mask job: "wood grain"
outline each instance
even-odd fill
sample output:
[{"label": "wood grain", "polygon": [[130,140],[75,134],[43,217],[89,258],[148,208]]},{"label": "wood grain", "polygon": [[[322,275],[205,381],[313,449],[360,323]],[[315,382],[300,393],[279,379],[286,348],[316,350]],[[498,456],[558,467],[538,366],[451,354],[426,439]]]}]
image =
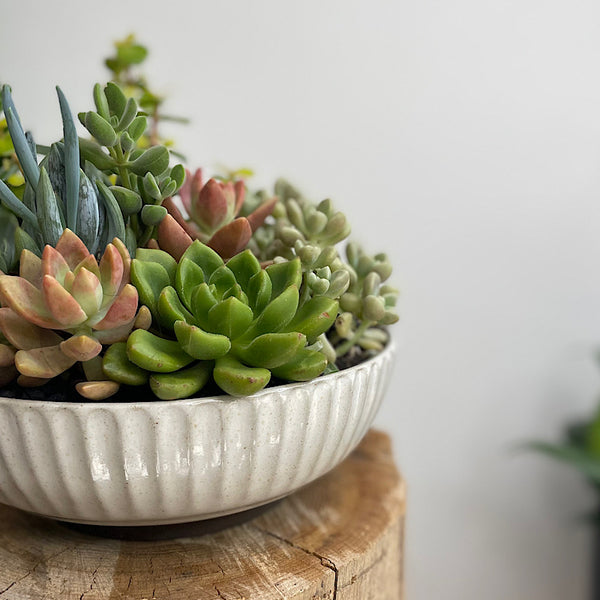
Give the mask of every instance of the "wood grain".
[{"label": "wood grain", "polygon": [[[371,431],[347,460],[329,474],[265,511],[242,524],[198,536],[198,526],[193,527],[194,537],[155,541],[123,541],[97,537],[0,505],[0,600],[116,600],[121,599],[144,600],[317,600],[399,600],[402,595],[402,548],[404,513],[404,485],[393,463],[389,438],[383,433]],[[225,517],[220,526],[228,524]]]}]

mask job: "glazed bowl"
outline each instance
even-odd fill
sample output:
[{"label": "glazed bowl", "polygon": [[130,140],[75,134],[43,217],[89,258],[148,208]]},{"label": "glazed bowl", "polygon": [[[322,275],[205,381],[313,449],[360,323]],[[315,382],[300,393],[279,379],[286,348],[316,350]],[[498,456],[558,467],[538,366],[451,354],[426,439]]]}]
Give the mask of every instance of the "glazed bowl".
[{"label": "glazed bowl", "polygon": [[0,398],[0,502],[40,515],[71,522],[111,526],[156,525],[197,521],[242,511],[279,499],[330,471],[356,447],[372,423],[388,383],[394,351],[392,343],[380,355],[353,367],[308,382],[276,386],[244,398],[224,396],[183,400],[124,403],[69,403]]}]

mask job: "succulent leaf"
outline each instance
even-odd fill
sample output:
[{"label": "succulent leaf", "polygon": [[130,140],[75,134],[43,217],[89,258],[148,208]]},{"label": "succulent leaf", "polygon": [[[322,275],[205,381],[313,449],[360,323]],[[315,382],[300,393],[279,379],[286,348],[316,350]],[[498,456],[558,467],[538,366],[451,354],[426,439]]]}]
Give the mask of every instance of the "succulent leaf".
[{"label": "succulent leaf", "polygon": [[280,331],[289,323],[296,313],[298,307],[299,299],[298,289],[295,285],[291,285],[267,305],[251,327],[247,334],[252,336],[261,335],[265,333]]},{"label": "succulent leaf", "polygon": [[82,396],[90,400],[97,401],[106,399],[112,396],[118,392],[120,388],[119,382],[111,381],[88,381],[77,383],[75,387],[78,393]]},{"label": "succulent leaf", "polygon": [[272,299],[278,296],[287,288],[293,285],[299,288],[302,281],[302,269],[300,259],[296,258],[291,261],[276,263],[267,267],[266,270],[272,282]]},{"label": "succulent leaf", "polygon": [[272,283],[270,278],[266,271],[261,270],[261,271],[252,276],[248,282],[247,293],[249,303],[255,314],[260,314],[269,303],[272,295]]},{"label": "succulent leaf", "polygon": [[41,291],[25,279],[14,276],[6,276],[0,275],[0,294],[12,309],[22,318],[38,326],[51,329],[53,328],[57,329],[61,326],[53,317],[51,312],[47,307],[44,296]]},{"label": "succulent leaf", "polygon": [[196,240],[189,246],[181,258],[186,258],[196,263],[203,270],[205,281],[209,281],[211,276],[216,270],[224,265],[222,258],[213,250],[207,246]]},{"label": "succulent leaf", "polygon": [[85,322],[88,317],[75,298],[60,284],[58,280],[49,275],[45,275],[43,279],[42,286],[44,303],[55,320],[59,324],[61,329],[75,327]]},{"label": "succulent leaf", "polygon": [[64,354],[59,345],[55,346],[43,347],[29,350],[19,350],[15,356],[15,365],[20,373],[28,377],[33,377],[37,379],[49,379],[61,374],[75,364],[76,360]]},{"label": "succulent leaf", "polygon": [[235,297],[231,296],[214,305],[208,312],[207,319],[211,326],[212,330],[225,336],[230,339],[235,339],[243,335],[250,325],[253,319],[253,313],[251,308],[246,304]]},{"label": "succulent leaf", "polygon": [[306,344],[306,336],[300,333],[294,332],[288,333],[269,333],[256,337],[253,341],[246,345],[239,344],[235,345],[234,350],[235,354],[247,364],[251,366],[271,369],[282,366],[292,360],[297,354]]},{"label": "succulent leaf", "polygon": [[176,260],[168,253],[160,250],[145,248],[138,248],[136,252],[136,259],[143,262],[147,262],[158,263],[164,268],[168,275],[172,285],[175,283],[178,264]]},{"label": "succulent leaf", "polygon": [[38,206],[38,225],[44,239],[50,244],[54,246],[56,245],[64,229],[64,225],[58,206],[56,197],[46,170],[42,166],[38,180],[38,184],[36,190],[36,195]]},{"label": "succulent leaf", "polygon": [[156,176],[160,175],[168,168],[169,162],[169,150],[164,146],[154,146],[146,150],[135,160],[131,163],[130,167],[133,173],[142,177],[148,172],[149,172]]},{"label": "succulent leaf", "polygon": [[161,325],[171,330],[177,321],[184,321],[191,324],[195,322],[193,315],[189,312],[180,300],[176,290],[172,287],[168,286],[161,291],[157,304],[158,319]]},{"label": "succulent leaf", "polygon": [[252,228],[247,218],[240,217],[220,228],[206,243],[221,256],[225,258],[229,258],[242,251],[247,245],[252,235]]},{"label": "succulent leaf", "polygon": [[249,282],[252,277],[261,271],[261,267],[259,261],[250,250],[246,250],[241,252],[229,260],[226,265],[233,273],[237,282],[245,290],[248,286]]},{"label": "succulent leaf", "polygon": [[15,350],[6,344],[0,344],[0,369],[2,369],[14,365]]},{"label": "succulent leaf", "polygon": [[338,314],[339,303],[329,298],[321,296],[316,296],[312,298],[301,307],[290,322],[285,326],[284,330],[289,331],[294,331],[302,333],[307,337],[309,343],[313,343],[320,335],[330,329],[334,322]]},{"label": "succulent leaf", "polygon": [[236,279],[233,273],[228,267],[223,265],[218,268],[213,272],[208,281],[209,285],[214,286],[218,295],[222,296],[236,284]]},{"label": "succulent leaf", "polygon": [[158,398],[162,400],[172,400],[191,397],[201,390],[208,381],[213,370],[213,364],[210,360],[206,362],[200,362],[192,366],[174,373],[166,374],[155,374],[150,377],[150,385],[151,389]]},{"label": "succulent leaf", "polygon": [[[78,227],[78,219],[89,217],[96,220],[85,224],[86,231],[92,235],[82,235],[85,242],[91,245],[95,238],[97,227],[97,204],[95,204],[95,193],[87,181],[81,182],[81,172],[79,166],[79,142],[72,114],[66,98],[58,86],[57,91],[63,124],[64,150],[65,184],[66,188],[64,202],[66,206],[66,226],[81,233]],[[94,201],[88,196],[93,195]]]},{"label": "succulent leaf", "polygon": [[229,338],[223,335],[207,332],[198,327],[189,324],[184,321],[177,321],[174,328],[177,339],[183,350],[192,357],[199,360],[212,360],[224,356],[229,352],[231,345]]},{"label": "succulent leaf", "polygon": [[135,386],[144,385],[148,380],[149,376],[147,371],[141,368],[129,360],[127,352],[127,343],[123,342],[111,345],[105,353],[102,359],[102,370],[105,376],[112,380],[122,384]]},{"label": "succulent leaf", "polygon": [[169,253],[177,260],[181,258],[192,243],[192,238],[188,234],[169,213],[161,222],[158,228],[158,241],[161,248]]},{"label": "succulent leaf", "polygon": [[37,288],[41,287],[43,275],[41,257],[26,249],[21,252],[19,275],[31,283]]},{"label": "succulent leaf", "polygon": [[161,338],[145,330],[136,330],[129,337],[127,341],[127,354],[129,359],[138,366],[148,371],[163,373],[168,373],[176,371],[190,364],[194,359],[183,350],[178,342]]},{"label": "succulent leaf", "polygon": [[199,285],[204,282],[204,274],[201,268],[194,262],[184,257],[180,261],[177,267],[175,279],[175,284],[176,290],[186,307],[191,308],[191,299],[193,290]]},{"label": "succulent leaf", "polygon": [[138,291],[133,285],[127,284],[112,302],[106,314],[103,319],[96,323],[91,319],[90,323],[98,331],[116,329],[134,321],[138,305]]},{"label": "succulent leaf", "polygon": [[108,300],[114,298],[120,289],[121,283],[125,279],[125,267],[122,256],[116,246],[112,244],[108,244],[102,257],[99,264],[100,280],[105,298]]},{"label": "succulent leaf", "polygon": [[171,279],[167,271],[161,264],[153,262],[146,262],[138,259],[134,259],[131,264],[131,279],[138,291],[141,302],[148,307],[154,316],[158,318],[158,300],[163,289],[171,285]]},{"label": "succulent leaf", "polygon": [[104,296],[103,289],[100,281],[96,274],[85,268],[80,268],[74,278],[70,291],[72,296],[86,314],[87,317],[93,316],[100,310]]},{"label": "succulent leaf", "polygon": [[294,381],[307,381],[315,378],[322,374],[327,365],[327,359],[323,353],[303,348],[300,350],[290,362],[279,367],[272,369],[273,375],[282,379]]},{"label": "succulent leaf", "polygon": [[84,334],[75,335],[65,340],[60,343],[60,350],[68,357],[75,361],[84,362],[92,359],[99,355],[102,350],[102,345],[94,338]]},{"label": "succulent leaf", "polygon": [[264,388],[269,382],[271,377],[271,373],[268,369],[251,367],[246,366],[231,356],[227,355],[217,360],[213,372],[213,376],[218,386],[228,394],[234,396],[244,396],[252,394]]},{"label": "succulent leaf", "polygon": [[115,114],[120,119],[127,103],[127,98],[124,93],[118,85],[110,81],[106,86],[104,90],[105,95],[111,112]]},{"label": "succulent leaf", "polygon": [[209,323],[208,314],[211,308],[215,306],[218,302],[208,284],[202,283],[193,290],[191,298],[191,309],[198,324],[202,327],[208,327]]}]

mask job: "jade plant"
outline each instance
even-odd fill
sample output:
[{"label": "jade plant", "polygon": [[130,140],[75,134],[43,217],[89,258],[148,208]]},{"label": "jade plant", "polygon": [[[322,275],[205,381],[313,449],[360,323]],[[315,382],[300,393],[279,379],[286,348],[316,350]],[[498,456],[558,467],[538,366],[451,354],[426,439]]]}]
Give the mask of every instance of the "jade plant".
[{"label": "jade plant", "polygon": [[358,363],[381,352],[389,341],[388,327],[398,319],[394,309],[398,291],[388,284],[392,268],[385,254],[368,255],[354,242],[349,242],[350,223],[328,198],[314,203],[283,179],[276,182],[273,192],[248,188],[249,171],[230,172],[224,177],[216,173],[204,180],[201,169],[193,173],[174,161],[155,131],[162,99],[150,94],[145,80],[132,78],[131,67],[142,62],[147,52],[132,37],[118,43],[116,55],[107,62],[115,81],[93,87],[94,109],[79,113],[80,132],[63,93],[57,87],[64,137],[48,146],[37,146],[23,127],[8,86],[2,86],[1,100],[6,122],[0,124],[0,386],[16,394],[30,387],[59,386],[77,391],[81,399],[100,400],[136,390],[139,398],[170,400],[223,392],[231,396],[245,396],[281,382],[304,382]]}]

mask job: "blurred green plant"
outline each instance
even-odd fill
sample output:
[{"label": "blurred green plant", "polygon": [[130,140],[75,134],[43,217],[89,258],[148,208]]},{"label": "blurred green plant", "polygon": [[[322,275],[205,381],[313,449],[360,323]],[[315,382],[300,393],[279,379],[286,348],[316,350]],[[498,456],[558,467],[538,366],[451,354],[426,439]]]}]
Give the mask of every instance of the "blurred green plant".
[{"label": "blurred green plant", "polygon": [[186,124],[190,121],[185,117],[169,115],[164,113],[165,96],[153,91],[149,85],[146,76],[139,71],[139,67],[144,63],[149,54],[148,48],[140,43],[133,33],[114,43],[114,54],[105,60],[105,64],[111,73],[111,80],[122,88],[126,96],[135,99],[148,118],[147,127],[137,141],[138,146],[144,148],[161,144],[170,148],[174,155],[184,158],[172,148],[173,144],[172,140],[164,138],[160,133],[160,122],[173,122]]},{"label": "blurred green plant", "polygon": [[[22,198],[25,186],[25,180],[19,166],[18,161],[9,131],[6,119],[3,114],[3,104],[0,96],[0,180],[4,182],[17,197]],[[0,82],[0,90],[4,86]]]},{"label": "blurred green plant", "polygon": [[[565,429],[562,440],[557,443],[552,443],[541,441],[528,442],[527,447],[568,465],[580,472],[596,492],[600,493],[600,406],[589,420],[569,424]],[[600,520],[600,513],[596,516]]]}]

